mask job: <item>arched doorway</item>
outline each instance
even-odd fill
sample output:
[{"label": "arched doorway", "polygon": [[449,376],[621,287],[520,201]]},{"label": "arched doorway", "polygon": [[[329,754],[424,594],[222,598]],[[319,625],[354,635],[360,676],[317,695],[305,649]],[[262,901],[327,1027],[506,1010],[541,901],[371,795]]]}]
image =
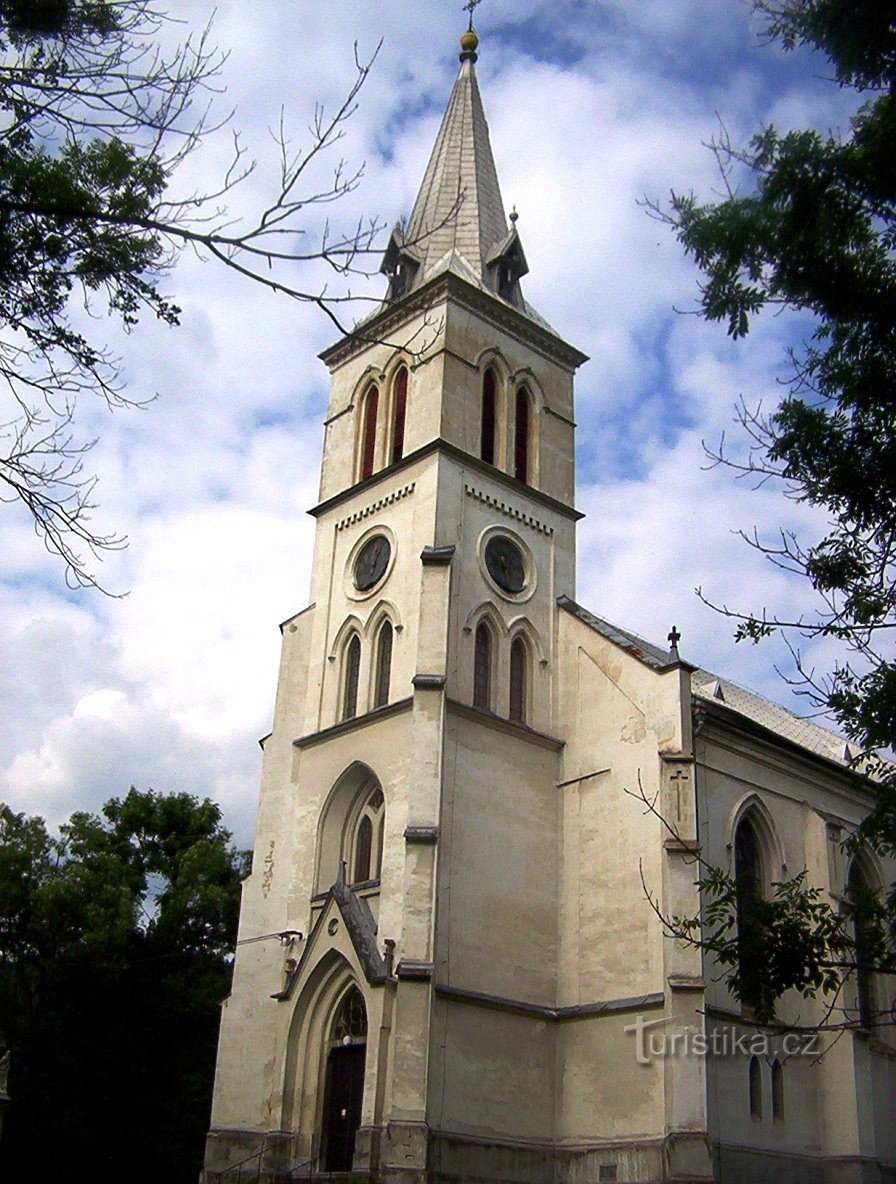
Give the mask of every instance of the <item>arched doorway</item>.
[{"label": "arched doorway", "polygon": [[367,1039],[367,1015],[362,993],[353,985],[343,998],[336,1011],[329,1035],[326,1067],[321,1139],[322,1169],[329,1172],[346,1172],[352,1169],[356,1134],[361,1122]]}]

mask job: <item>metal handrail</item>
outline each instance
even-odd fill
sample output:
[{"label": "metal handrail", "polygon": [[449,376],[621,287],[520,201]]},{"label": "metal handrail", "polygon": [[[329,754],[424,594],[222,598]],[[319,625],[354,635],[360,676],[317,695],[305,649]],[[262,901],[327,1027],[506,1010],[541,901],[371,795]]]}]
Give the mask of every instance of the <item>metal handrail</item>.
[{"label": "metal handrail", "polygon": [[232,1175],[235,1170],[237,1184],[241,1184],[244,1165],[255,1159],[259,1159],[258,1170],[256,1174],[256,1182],[260,1178],[261,1162],[266,1149],[263,1143],[261,1148],[240,1160],[228,1165],[224,1168],[207,1170],[205,1174],[220,1180]]}]

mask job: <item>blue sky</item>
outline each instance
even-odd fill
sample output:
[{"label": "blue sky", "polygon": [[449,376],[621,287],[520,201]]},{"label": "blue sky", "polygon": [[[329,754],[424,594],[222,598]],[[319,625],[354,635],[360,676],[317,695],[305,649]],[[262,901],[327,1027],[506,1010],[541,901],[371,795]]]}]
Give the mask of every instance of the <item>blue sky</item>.
[{"label": "blue sky", "polygon": [[[694,307],[696,277],[668,230],[647,217],[639,200],[692,189],[709,200],[718,184],[711,155],[703,146],[722,122],[740,143],[763,122],[843,128],[854,99],[825,81],[823,61],[760,44],[758,24],[742,0],[484,0],[475,17],[481,40],[478,68],[505,204],[517,207],[529,265],[525,295],[566,338],[591,356],[576,385],[579,432],[579,599],[590,609],[659,641],[678,623],[683,656],[798,708],[772,668],[782,655],[774,647],[734,648],[729,624],[698,602],[694,586],[734,606],[798,609],[806,592],[744,547],[733,531],[792,527],[808,537],[821,526],[816,516],[769,491],[752,492],[721,470],[707,470],[701,443],[730,432],[738,396],[770,406],[778,398],[785,346],[798,330],[792,318],[767,318],[744,343],[730,343],[722,329],[674,311]],[[159,396],[145,411],[110,414],[95,405],[79,408],[78,431],[100,439],[90,459],[99,475],[97,525],[129,535],[129,548],[106,561],[102,579],[125,598],[71,591],[16,507],[0,506],[0,798],[59,823],[75,808],[92,808],[131,785],[215,796],[241,841],[251,837],[260,763],[255,740],[269,730],[278,655],[278,623],[306,605],[312,522],[303,512],[315,502],[327,374],[316,355],[334,336],[322,314],[255,289],[215,266],[185,253],[166,286],[184,310],[177,330],[146,322],[126,337],[104,316],[92,325],[121,353],[132,393]],[[363,55],[384,43],[339,150],[354,165],[366,161],[366,180],[331,216],[346,227],[363,214],[390,224],[410,210],[457,68],[457,39],[466,22],[459,3],[225,0],[216,6],[214,38],[228,52],[222,97],[259,164],[233,204],[249,210],[269,192],[276,160],[268,130],[283,115],[298,144],[319,101],[332,108],[351,83],[353,42]],[[211,188],[227,161],[229,139],[222,133],[185,164],[178,186]],[[191,0],[178,5],[182,33],[211,17],[213,4]]]}]

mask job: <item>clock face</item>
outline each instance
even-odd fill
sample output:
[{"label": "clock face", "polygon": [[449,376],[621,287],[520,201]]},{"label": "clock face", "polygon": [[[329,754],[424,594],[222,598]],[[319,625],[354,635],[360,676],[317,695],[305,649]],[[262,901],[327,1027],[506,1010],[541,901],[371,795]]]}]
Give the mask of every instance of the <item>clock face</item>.
[{"label": "clock face", "polygon": [[383,535],[376,535],[368,540],[362,547],[357,556],[354,567],[354,583],[358,591],[366,591],[374,587],[382,578],[388,565],[391,554],[391,546],[388,539]]},{"label": "clock face", "polygon": [[509,593],[514,594],[522,592],[526,585],[526,575],[523,554],[518,545],[505,536],[495,535],[487,543],[484,555],[486,567],[491,577],[500,588]]}]

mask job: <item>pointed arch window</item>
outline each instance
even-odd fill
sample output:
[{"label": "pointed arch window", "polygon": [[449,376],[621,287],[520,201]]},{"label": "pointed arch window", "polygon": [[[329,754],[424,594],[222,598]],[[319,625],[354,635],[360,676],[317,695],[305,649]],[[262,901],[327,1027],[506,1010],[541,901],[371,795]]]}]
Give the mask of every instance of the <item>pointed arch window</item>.
[{"label": "pointed arch window", "polygon": [[734,844],[734,858],[738,952],[738,966],[741,1001],[752,1008],[762,1001],[763,987],[762,943],[763,925],[760,914],[764,880],[760,841],[755,825],[747,814],[738,824]]},{"label": "pointed arch window", "polygon": [[510,682],[509,715],[510,719],[517,722],[525,723],[527,719],[527,709],[528,655],[526,641],[519,635],[511,644],[510,661]]},{"label": "pointed arch window", "polygon": [[488,625],[481,621],[476,630],[474,648],[474,689],[473,698],[474,706],[487,710],[491,708],[492,633]]},{"label": "pointed arch window", "polygon": [[378,786],[361,804],[359,811],[353,815],[354,823],[350,834],[351,842],[344,858],[347,865],[351,870],[351,883],[356,884],[379,879],[381,871],[385,814],[383,792]]},{"label": "pointed arch window", "polygon": [[771,1075],[772,1089],[771,1093],[772,1103],[772,1116],[775,1123],[783,1123],[785,1118],[784,1087],[784,1075],[783,1066],[776,1058],[771,1065]]},{"label": "pointed arch window", "polygon": [[371,865],[373,834],[373,826],[370,817],[366,814],[360,819],[356,841],[354,877],[353,882],[362,882],[371,879]]},{"label": "pointed arch window", "polygon": [[363,411],[361,454],[361,479],[369,478],[373,473],[375,461],[379,391],[373,384],[368,390],[364,400]]},{"label": "pointed arch window", "polygon": [[749,1103],[751,1119],[755,1122],[761,1122],[763,1109],[762,1096],[761,1064],[758,1057],[753,1055],[749,1063]]},{"label": "pointed arch window", "polygon": [[388,704],[390,695],[391,668],[393,643],[393,626],[388,620],[383,622],[377,637],[375,686],[374,691],[374,707],[380,707]]},{"label": "pointed arch window", "polygon": [[354,634],[346,646],[344,660],[342,720],[352,720],[357,715],[361,652],[361,644],[358,635]]},{"label": "pointed arch window", "polygon": [[395,463],[403,458],[408,388],[408,369],[402,365],[395,378],[392,435],[391,462]]},{"label": "pointed arch window", "polygon": [[531,403],[529,394],[525,386],[517,389],[515,404],[514,454],[514,474],[518,480],[528,483],[530,476],[530,435]]},{"label": "pointed arch window", "polygon": [[488,463],[495,465],[497,381],[494,370],[488,367],[483,377],[481,416],[480,457]]},{"label": "pointed arch window", "polygon": [[871,884],[859,860],[855,858],[850,866],[847,883],[847,893],[853,913],[853,926],[855,941],[855,963],[856,1002],[859,1022],[864,1029],[874,1027],[876,1006],[873,972],[869,955],[870,934],[862,912],[872,897]]}]

